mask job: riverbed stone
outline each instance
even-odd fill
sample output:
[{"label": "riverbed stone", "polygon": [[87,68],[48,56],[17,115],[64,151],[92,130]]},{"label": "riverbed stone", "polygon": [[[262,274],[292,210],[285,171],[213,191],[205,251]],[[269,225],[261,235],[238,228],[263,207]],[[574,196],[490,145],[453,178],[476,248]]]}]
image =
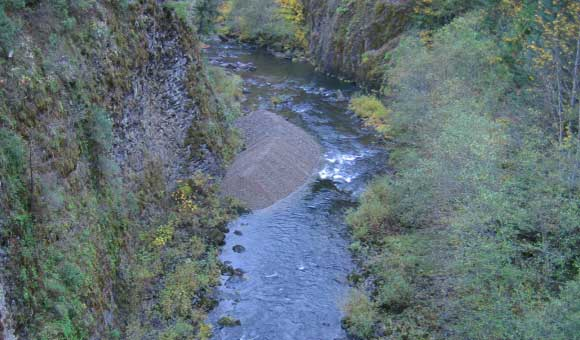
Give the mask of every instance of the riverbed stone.
[{"label": "riverbed stone", "polygon": [[211,244],[215,244],[216,245],[221,246],[225,245],[225,234],[217,229],[212,229],[208,234],[208,239]]},{"label": "riverbed stone", "polygon": [[241,326],[241,321],[238,319],[233,318],[229,316],[223,316],[217,322],[219,326],[226,327],[232,327]]},{"label": "riverbed stone", "polygon": [[221,267],[221,274],[225,276],[231,276],[235,275],[235,271],[233,267],[224,263]]},{"label": "riverbed stone", "polygon": [[236,246],[232,246],[234,247],[232,248],[234,252],[238,253],[242,253],[246,251],[245,247],[241,245],[234,245]]}]

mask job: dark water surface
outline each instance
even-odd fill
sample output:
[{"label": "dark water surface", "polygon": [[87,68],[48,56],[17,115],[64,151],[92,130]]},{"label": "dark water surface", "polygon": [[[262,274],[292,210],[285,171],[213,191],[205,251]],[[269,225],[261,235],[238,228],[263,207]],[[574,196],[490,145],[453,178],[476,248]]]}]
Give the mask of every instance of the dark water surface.
[{"label": "dark water surface", "polygon": [[[356,198],[370,179],[385,168],[387,155],[377,139],[368,131],[362,128],[359,121],[347,111],[348,98],[357,88],[314,71],[310,65],[278,59],[263,51],[244,46],[221,44],[207,51],[212,63],[235,62],[252,63],[258,69],[253,72],[235,71],[243,77],[248,99],[244,105],[247,110],[262,108],[276,112],[308,131],[319,140],[324,149],[324,156],[318,174],[300,190],[269,208],[248,214],[231,223],[221,259],[244,271],[244,276],[224,277],[219,292],[220,305],[209,315],[214,327],[214,339],[307,340],[347,339],[341,327],[342,308],[350,290],[346,277],[354,268],[349,250],[349,235],[343,220],[346,209],[353,206]],[[229,316],[241,320],[241,326],[220,328],[216,321],[223,316]],[[242,245],[247,251],[238,254],[231,249],[236,245]]]}]

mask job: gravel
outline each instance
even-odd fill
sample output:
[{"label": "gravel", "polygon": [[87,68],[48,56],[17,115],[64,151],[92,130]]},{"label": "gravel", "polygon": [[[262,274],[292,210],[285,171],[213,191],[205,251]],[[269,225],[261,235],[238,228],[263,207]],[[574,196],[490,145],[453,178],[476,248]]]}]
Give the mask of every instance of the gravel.
[{"label": "gravel", "polygon": [[296,190],[305,183],[319,166],[321,157],[321,148],[314,138],[300,128],[288,122],[283,118],[269,111],[256,111],[239,119],[236,124],[244,136],[246,149],[238,155],[228,170],[222,183],[222,193],[238,199],[250,209],[255,210],[265,208],[284,198]]}]

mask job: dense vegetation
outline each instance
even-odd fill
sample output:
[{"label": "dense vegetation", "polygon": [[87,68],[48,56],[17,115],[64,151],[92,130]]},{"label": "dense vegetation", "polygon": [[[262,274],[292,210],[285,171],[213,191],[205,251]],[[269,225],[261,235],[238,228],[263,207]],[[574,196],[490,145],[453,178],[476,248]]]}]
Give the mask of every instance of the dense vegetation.
[{"label": "dense vegetation", "polygon": [[[308,23],[321,1],[275,0],[182,1],[66,0],[4,0],[0,5],[0,244],[9,252],[9,298],[14,301],[16,332],[29,339],[209,339],[211,331],[204,318],[214,303],[207,294],[217,284],[221,268],[216,255],[229,219],[236,213],[236,205],[218,198],[209,159],[226,164],[239,148],[239,139],[228,125],[240,113],[241,79],[205,65],[199,48],[200,35],[212,32],[216,16],[220,34],[266,45],[291,54],[312,52],[317,28]],[[535,0],[509,1],[414,0],[397,7],[387,0],[332,1],[338,30],[332,33],[335,50],[345,54],[346,65],[355,64],[377,91],[354,98],[349,107],[386,139],[391,150],[390,175],[375,179],[347,219],[355,238],[351,248],[361,261],[361,272],[351,275],[355,288],[347,305],[344,325],[353,336],[363,339],[579,339],[580,327],[580,5],[577,1]],[[185,141],[189,159],[200,170],[178,181],[171,181],[161,157],[147,156],[140,172],[121,172],[122,159],[114,157],[115,142],[127,142],[119,128],[136,80],[164,62],[157,39],[176,50],[184,50],[186,104],[194,116]]]},{"label": "dense vegetation", "polygon": [[[9,254],[5,275],[16,333],[26,339],[207,339],[212,331],[205,323],[205,314],[214,304],[208,294],[218,282],[220,270],[216,249],[223,241],[226,222],[236,214],[235,205],[219,198],[207,159],[216,159],[217,165],[227,163],[240,145],[237,136],[228,125],[239,114],[240,80],[220,70],[206,68],[200,53],[198,35],[207,32],[217,7],[212,1],[135,1],[9,0],[0,2],[0,244]],[[184,147],[192,164],[201,164],[198,171],[179,181],[170,180],[170,168],[154,150],[144,158],[142,171],[129,172],[120,168],[127,159],[114,156],[114,150],[129,142],[127,136],[136,132],[122,129],[122,120],[143,110],[138,99],[149,94],[162,101],[161,89],[148,85],[150,73],[146,67],[161,68],[176,59],[183,60],[182,86],[174,90],[186,104],[191,123]],[[144,89],[140,95],[128,100],[137,89]],[[158,44],[170,44],[166,51]]]},{"label": "dense vegetation", "polygon": [[[352,249],[361,261],[361,272],[351,276],[356,287],[346,307],[345,326],[353,336],[363,339],[580,339],[580,270],[580,181],[580,4],[575,1],[500,1],[419,0],[397,3],[380,0],[326,2],[303,0],[303,9],[310,42],[307,52],[322,68],[359,79],[378,90],[353,98],[349,108],[385,137],[391,150],[390,174],[376,179],[361,198],[360,206],[346,217],[355,238]],[[280,20],[262,27],[254,16],[269,1],[255,0],[252,6],[238,6],[237,22],[247,20],[270,39],[285,41],[277,35],[266,35],[280,29]]]},{"label": "dense vegetation", "polygon": [[[381,87],[375,94],[353,98],[349,107],[388,140],[391,150],[391,175],[375,179],[361,199],[361,205],[347,216],[355,239],[352,248],[362,261],[361,275],[352,275],[356,288],[346,309],[345,327],[357,338],[558,339],[579,339],[580,329],[579,309],[580,203],[578,172],[580,164],[580,5],[574,1],[485,1],[419,0],[395,4],[381,0],[322,2],[304,0],[299,8],[303,14],[295,24],[308,26],[309,50],[317,63],[334,65],[326,68]],[[256,0],[230,3],[225,12],[226,32],[269,45],[287,42],[297,30],[275,15],[280,9],[280,1]],[[323,20],[333,28],[320,26]]]},{"label": "dense vegetation", "polygon": [[384,82],[380,96],[384,106],[373,95],[354,98],[350,107],[390,140],[392,147],[391,164],[394,175],[378,178],[361,198],[361,205],[348,216],[356,241],[352,246],[364,260],[362,275],[347,307],[348,316],[345,323],[351,333],[360,338],[555,339],[577,339],[579,335],[580,185],[578,178],[580,159],[580,105],[578,98],[580,51],[580,5],[573,1],[416,1],[412,27],[404,34],[397,48],[387,53],[383,65]]},{"label": "dense vegetation", "polygon": [[307,35],[305,27],[304,8],[300,0],[225,0],[220,7],[220,29],[219,33],[225,36],[232,36],[242,41],[247,41],[274,48],[279,52],[286,51],[297,53],[304,51],[307,46]]}]

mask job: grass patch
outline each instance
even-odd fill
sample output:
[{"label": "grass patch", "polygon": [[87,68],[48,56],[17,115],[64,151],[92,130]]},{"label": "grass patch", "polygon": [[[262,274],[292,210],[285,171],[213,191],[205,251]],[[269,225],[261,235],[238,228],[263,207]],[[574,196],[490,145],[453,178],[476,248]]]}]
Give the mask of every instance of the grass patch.
[{"label": "grass patch", "polygon": [[348,108],[354,112],[365,121],[365,124],[375,129],[385,137],[389,137],[391,132],[390,112],[378,98],[374,96],[358,96],[352,98]]}]

